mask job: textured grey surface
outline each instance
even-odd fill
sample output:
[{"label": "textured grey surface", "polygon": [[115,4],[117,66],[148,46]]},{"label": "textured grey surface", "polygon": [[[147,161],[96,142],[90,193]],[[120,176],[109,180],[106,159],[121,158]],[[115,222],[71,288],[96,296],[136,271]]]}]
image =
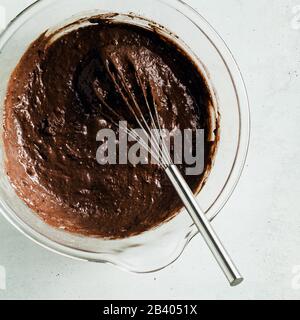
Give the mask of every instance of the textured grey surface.
[{"label": "textured grey surface", "polygon": [[[252,140],[248,161],[242,178],[234,194],[214,223],[216,228],[240,267],[246,279],[242,285],[236,288],[229,288],[213,259],[203,243],[201,237],[196,237],[189,246],[180,260],[168,268],[155,274],[141,275],[129,274],[110,266],[74,261],[57,255],[37,246],[20,234],[0,216],[0,265],[6,268],[6,291],[0,284],[0,299],[146,299],[156,298],[161,299],[300,299],[299,267],[300,263],[300,204],[299,195],[300,131],[298,127],[300,120],[300,51],[300,32],[293,8],[300,4],[300,0],[257,0],[253,1],[241,0],[191,0],[187,1],[207,18],[220,33],[231,49],[243,73],[250,98],[252,117]],[[8,19],[12,18],[24,7],[33,1],[17,0],[0,0],[0,5],[5,6]]]}]

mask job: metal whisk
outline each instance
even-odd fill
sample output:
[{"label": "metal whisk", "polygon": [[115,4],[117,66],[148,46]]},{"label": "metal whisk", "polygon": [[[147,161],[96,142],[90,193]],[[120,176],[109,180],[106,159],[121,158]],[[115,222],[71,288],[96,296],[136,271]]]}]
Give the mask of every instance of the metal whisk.
[{"label": "metal whisk", "polygon": [[[145,117],[145,110],[142,110],[135,96],[132,92],[132,84],[130,84],[123,73],[109,59],[103,59],[104,65],[109,76],[112,81],[117,92],[125,103],[130,113],[149,140],[150,136],[153,145],[151,149],[146,141],[133,130],[126,128],[124,129],[129,136],[140,143],[158,163],[165,171],[191,217],[228,280],[231,286],[236,286],[244,280],[219,239],[206,216],[199,206],[193,193],[180,172],[176,165],[174,165],[169,151],[165,144],[156,103],[152,95],[152,102],[149,101],[149,94],[146,90],[139,73],[133,68],[136,84],[140,90],[145,103],[147,115],[147,121]],[[106,102],[102,94],[99,93],[99,83],[94,82],[94,90],[101,103],[106,109],[106,117],[109,110],[110,116],[110,121],[116,125],[118,121],[125,119]],[[153,132],[156,133],[153,138]]]}]

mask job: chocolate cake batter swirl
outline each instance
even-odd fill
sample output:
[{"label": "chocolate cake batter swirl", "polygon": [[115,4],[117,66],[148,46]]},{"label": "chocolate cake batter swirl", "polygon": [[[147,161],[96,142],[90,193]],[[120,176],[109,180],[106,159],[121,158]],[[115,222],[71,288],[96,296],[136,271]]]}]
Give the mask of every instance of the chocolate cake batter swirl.
[{"label": "chocolate cake batter swirl", "polygon": [[[205,81],[191,59],[170,40],[154,31],[126,23],[116,22],[94,17],[89,24],[58,35],[43,34],[28,48],[12,75],[9,83],[5,105],[4,138],[7,174],[19,197],[48,224],[71,232],[115,239],[135,235],[155,227],[173,217],[181,208],[182,204],[163,170],[156,165],[99,165],[96,160],[96,154],[99,144],[96,140],[96,134],[102,128],[114,128],[103,108],[102,99],[107,100],[121,115],[129,117],[125,106],[108,74],[106,66],[120,70],[134,82],[133,70],[138,70],[147,90],[153,94],[163,126],[170,130],[177,127],[181,129],[204,128],[206,133],[206,169],[203,175],[186,177],[188,183],[195,192],[201,187],[210,168],[216,142],[211,140],[212,123],[210,116],[211,97]],[[132,87],[134,93],[139,100],[138,88]],[[135,119],[126,118],[130,123]]]}]

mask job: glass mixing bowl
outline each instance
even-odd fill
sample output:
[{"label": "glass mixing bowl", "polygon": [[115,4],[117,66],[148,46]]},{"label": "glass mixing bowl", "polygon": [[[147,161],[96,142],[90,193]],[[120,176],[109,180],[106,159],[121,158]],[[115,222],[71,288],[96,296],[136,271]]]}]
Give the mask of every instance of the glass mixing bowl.
[{"label": "glass mixing bowl", "polygon": [[[167,33],[190,53],[207,78],[220,114],[220,140],[215,162],[206,184],[197,197],[200,205],[210,219],[214,218],[228,199],[236,186],[244,165],[248,147],[250,126],[247,94],[240,72],[230,52],[220,37],[202,16],[180,0],[76,0],[40,0],[31,5],[14,19],[0,36],[0,116],[2,129],[3,108],[8,80],[12,71],[31,42],[47,29],[54,29],[72,20],[101,13],[120,13],[115,19],[123,19],[144,25],[151,23]],[[191,239],[196,235],[197,231],[186,211],[183,210],[171,220],[154,229],[140,235],[121,240],[109,240],[82,236],[65,232],[47,225],[18,198],[5,175],[3,142],[1,140],[0,151],[0,209],[4,216],[17,228],[27,236],[44,247],[67,256],[84,260],[109,263],[133,272],[148,272],[158,270],[168,265],[177,259]],[[141,17],[132,19],[127,14]]]}]

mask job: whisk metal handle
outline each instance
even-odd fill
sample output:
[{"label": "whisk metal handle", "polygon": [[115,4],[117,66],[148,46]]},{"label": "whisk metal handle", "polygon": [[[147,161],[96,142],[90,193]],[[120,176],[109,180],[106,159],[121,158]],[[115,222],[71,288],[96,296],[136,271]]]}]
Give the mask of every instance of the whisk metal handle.
[{"label": "whisk metal handle", "polygon": [[241,275],[218,237],[215,232],[206,216],[200,208],[197,202],[193,193],[186,182],[184,178],[178,169],[175,165],[171,165],[165,170],[168,176],[173,185],[184,204],[188,212],[192,218],[199,231],[203,237],[214,256],[229,282],[231,286],[237,286],[243,281],[243,277]]}]

